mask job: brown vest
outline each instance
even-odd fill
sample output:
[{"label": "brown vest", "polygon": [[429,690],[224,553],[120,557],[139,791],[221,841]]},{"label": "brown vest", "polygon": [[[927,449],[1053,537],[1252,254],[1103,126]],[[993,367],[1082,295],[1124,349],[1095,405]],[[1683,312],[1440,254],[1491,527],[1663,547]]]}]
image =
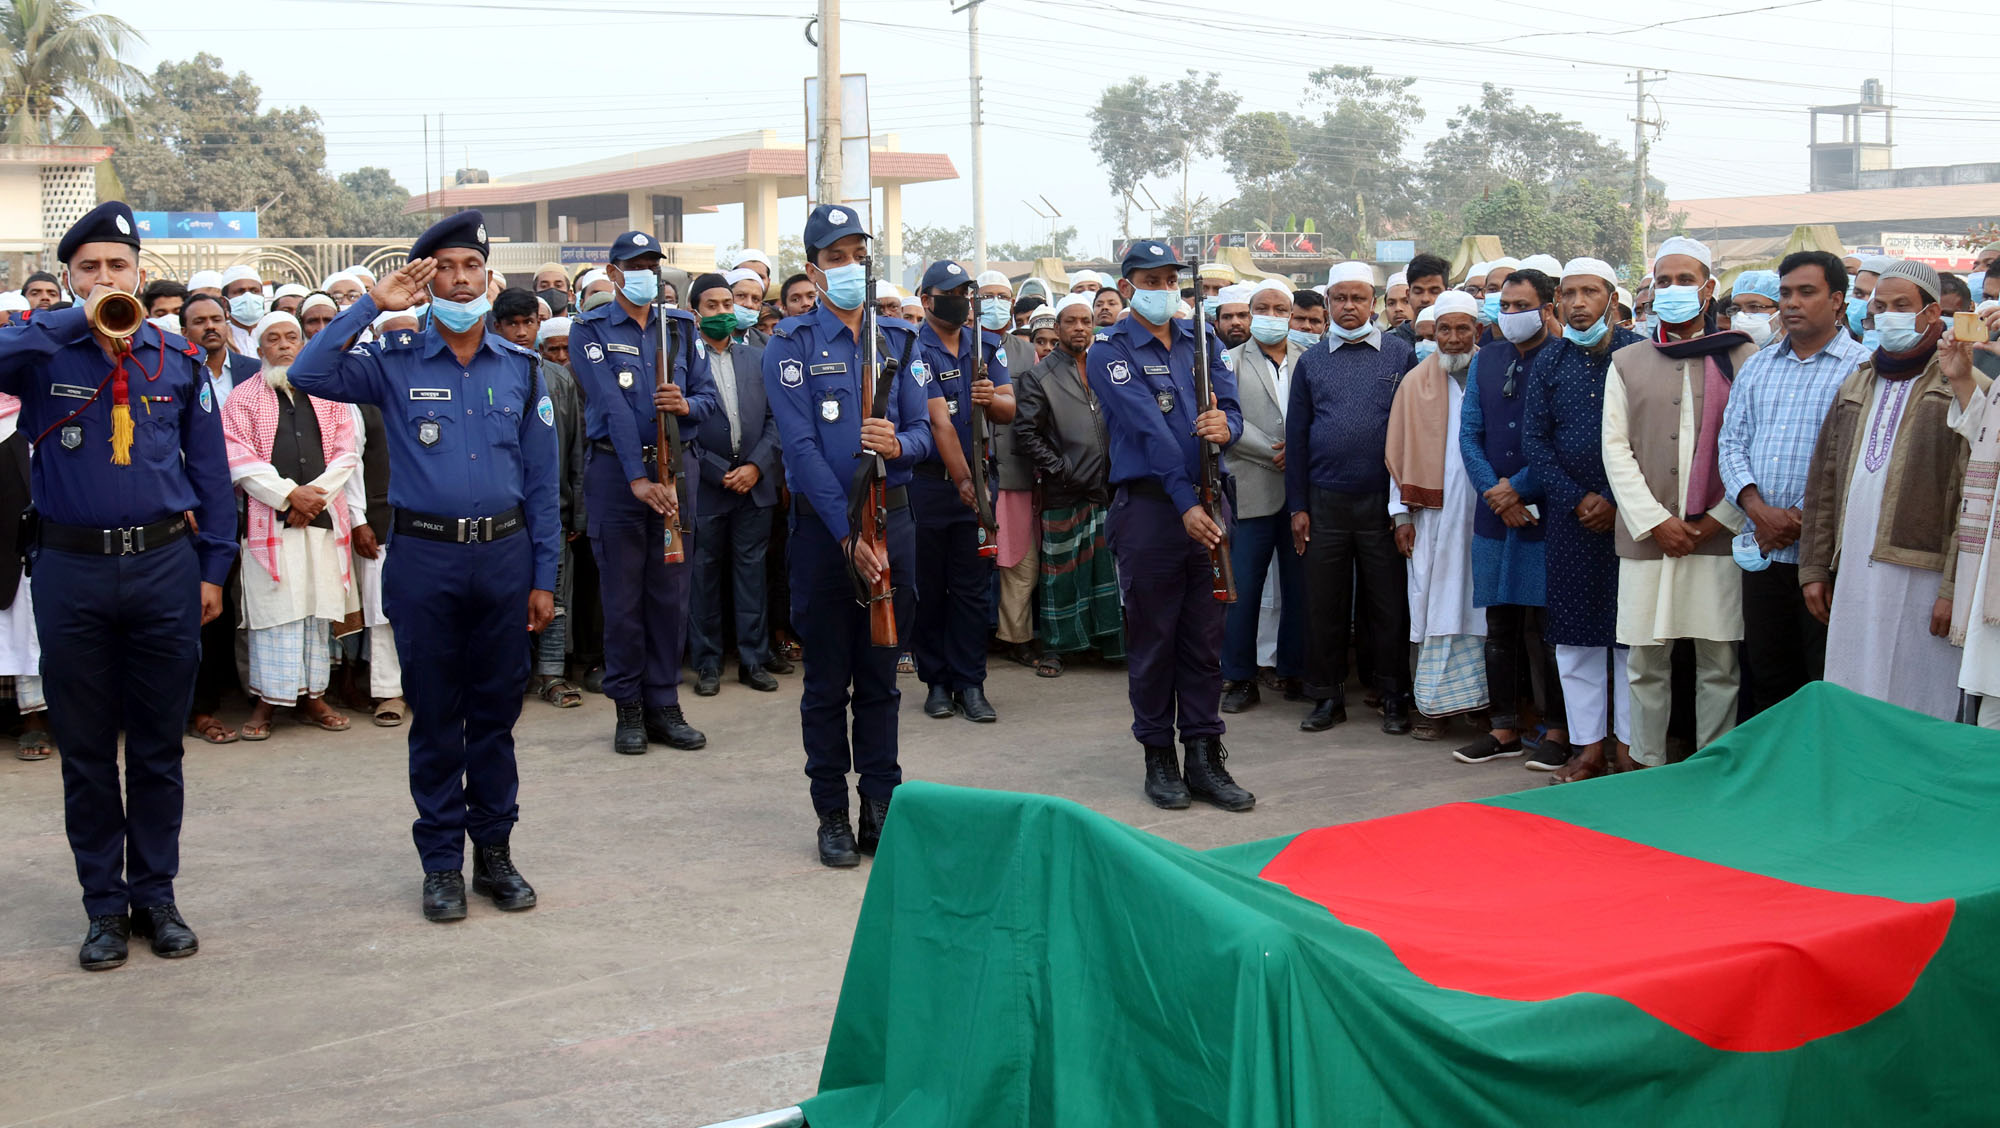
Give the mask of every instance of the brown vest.
[{"label": "brown vest", "polygon": [[[1621,380],[1627,403],[1628,437],[1638,465],[1655,499],[1674,516],[1682,518],[1681,499],[1686,484],[1679,479],[1680,442],[1695,443],[1696,434],[1680,435],[1680,424],[1684,383],[1693,391],[1692,417],[1698,427],[1703,414],[1704,380],[1703,357],[1675,360],[1665,355],[1650,341],[1638,341],[1612,353],[1613,370]],[[1664,556],[1654,539],[1635,540],[1622,519],[1614,523],[1616,554],[1622,558],[1658,560]],[[1718,535],[1707,538],[1695,550],[1696,554],[1730,556],[1731,536]],[[1747,342],[1730,352],[1734,372],[1740,372],[1743,365],[1758,349]]]}]

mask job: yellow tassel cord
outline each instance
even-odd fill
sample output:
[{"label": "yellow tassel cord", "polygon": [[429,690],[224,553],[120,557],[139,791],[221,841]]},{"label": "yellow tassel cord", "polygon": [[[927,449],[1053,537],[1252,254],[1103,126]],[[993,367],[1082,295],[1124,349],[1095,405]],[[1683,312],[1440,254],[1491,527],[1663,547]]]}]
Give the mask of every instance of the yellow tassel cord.
[{"label": "yellow tassel cord", "polygon": [[114,465],[131,465],[131,450],[134,439],[134,424],[128,404],[115,404],[112,409],[112,417],[113,429],[111,439],[113,448],[112,461]]}]

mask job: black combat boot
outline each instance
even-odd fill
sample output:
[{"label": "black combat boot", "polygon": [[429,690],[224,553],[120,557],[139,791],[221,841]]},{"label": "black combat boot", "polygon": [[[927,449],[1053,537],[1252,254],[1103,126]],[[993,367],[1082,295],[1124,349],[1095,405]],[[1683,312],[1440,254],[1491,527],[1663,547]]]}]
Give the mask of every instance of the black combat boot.
[{"label": "black combat boot", "polygon": [[427,871],[422,888],[422,910],[426,919],[436,922],[448,922],[462,920],[467,916],[467,908],[464,878],[460,870]]},{"label": "black combat boot", "polygon": [[890,805],[889,800],[878,800],[862,795],[858,835],[856,839],[856,847],[860,853],[875,856]]},{"label": "black combat boot", "polygon": [[532,908],[538,903],[535,891],[512,863],[509,843],[474,845],[472,891],[491,898],[499,909],[512,912]]},{"label": "black combat boot", "polygon": [[1171,746],[1144,745],[1146,772],[1144,789],[1147,798],[1157,807],[1170,810],[1186,809],[1189,805],[1189,791],[1182,778],[1177,757]]},{"label": "black combat boot", "polygon": [[637,701],[616,703],[616,727],[614,733],[614,750],[621,755],[641,755],[648,751],[642,706]]},{"label": "black combat boot", "polygon": [[1237,785],[1224,766],[1228,753],[1217,736],[1201,736],[1185,741],[1186,757],[1185,780],[1189,794],[1224,810],[1234,812],[1248,811],[1254,807],[1255,796]]},{"label": "black combat boot", "polygon": [[850,868],[860,865],[860,857],[846,808],[822,812],[818,816],[819,825],[817,835],[819,856],[823,865],[835,868]]},{"label": "black combat boot", "polygon": [[706,746],[706,735],[688,724],[679,705],[649,707],[645,712],[645,734],[648,739],[681,750],[698,750]]}]

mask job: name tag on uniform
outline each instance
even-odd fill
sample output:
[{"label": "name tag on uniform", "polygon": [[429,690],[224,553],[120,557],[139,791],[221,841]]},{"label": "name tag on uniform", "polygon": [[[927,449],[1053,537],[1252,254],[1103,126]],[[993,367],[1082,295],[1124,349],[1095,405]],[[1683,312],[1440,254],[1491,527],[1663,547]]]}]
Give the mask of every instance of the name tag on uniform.
[{"label": "name tag on uniform", "polygon": [[640,348],[636,346],[613,343],[608,343],[604,346],[609,352],[625,353],[631,355],[637,356],[641,354]]},{"label": "name tag on uniform", "polygon": [[956,369],[939,371],[938,378],[940,383],[956,379],[960,376],[960,370]]},{"label": "name tag on uniform", "polygon": [[410,401],[448,401],[452,399],[451,388],[411,388],[408,393]]},{"label": "name tag on uniform", "polygon": [[844,374],[847,370],[846,362],[830,363],[811,365],[810,370],[811,375],[821,375]]},{"label": "name tag on uniform", "polygon": [[93,387],[58,383],[51,385],[50,395],[74,398],[89,399],[97,395],[97,390]]},{"label": "name tag on uniform", "polygon": [[1144,373],[1148,375],[1169,375],[1171,371],[1170,367],[1166,365],[1148,365],[1143,368]]}]

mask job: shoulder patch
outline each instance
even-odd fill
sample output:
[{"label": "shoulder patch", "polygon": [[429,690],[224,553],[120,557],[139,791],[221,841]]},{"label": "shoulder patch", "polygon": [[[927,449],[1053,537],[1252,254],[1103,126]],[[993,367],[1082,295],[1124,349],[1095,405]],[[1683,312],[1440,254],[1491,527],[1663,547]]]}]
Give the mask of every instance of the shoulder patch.
[{"label": "shoulder patch", "polygon": [[555,416],[551,398],[545,394],[540,398],[536,408],[537,416],[546,426],[553,428],[555,420]]},{"label": "shoulder patch", "polygon": [[208,380],[201,380],[197,396],[198,403],[204,412],[212,414],[214,410],[213,395]]},{"label": "shoulder patch", "polygon": [[1093,338],[1093,342],[1107,342],[1110,338],[1108,330],[1097,332]]},{"label": "shoulder patch", "polygon": [[1108,377],[1113,384],[1120,385],[1128,383],[1131,378],[1130,368],[1125,360],[1115,360],[1109,365],[1107,371]]},{"label": "shoulder patch", "polygon": [[587,358],[593,362],[602,362],[604,355],[602,347],[596,342],[591,342],[586,347],[584,351]]},{"label": "shoulder patch", "polygon": [[927,385],[930,381],[931,375],[929,367],[921,358],[916,358],[911,361],[910,374],[920,386]]},{"label": "shoulder patch", "polygon": [[798,387],[804,382],[804,372],[803,365],[796,359],[786,359],[781,363],[779,371],[781,384],[786,387]]}]

